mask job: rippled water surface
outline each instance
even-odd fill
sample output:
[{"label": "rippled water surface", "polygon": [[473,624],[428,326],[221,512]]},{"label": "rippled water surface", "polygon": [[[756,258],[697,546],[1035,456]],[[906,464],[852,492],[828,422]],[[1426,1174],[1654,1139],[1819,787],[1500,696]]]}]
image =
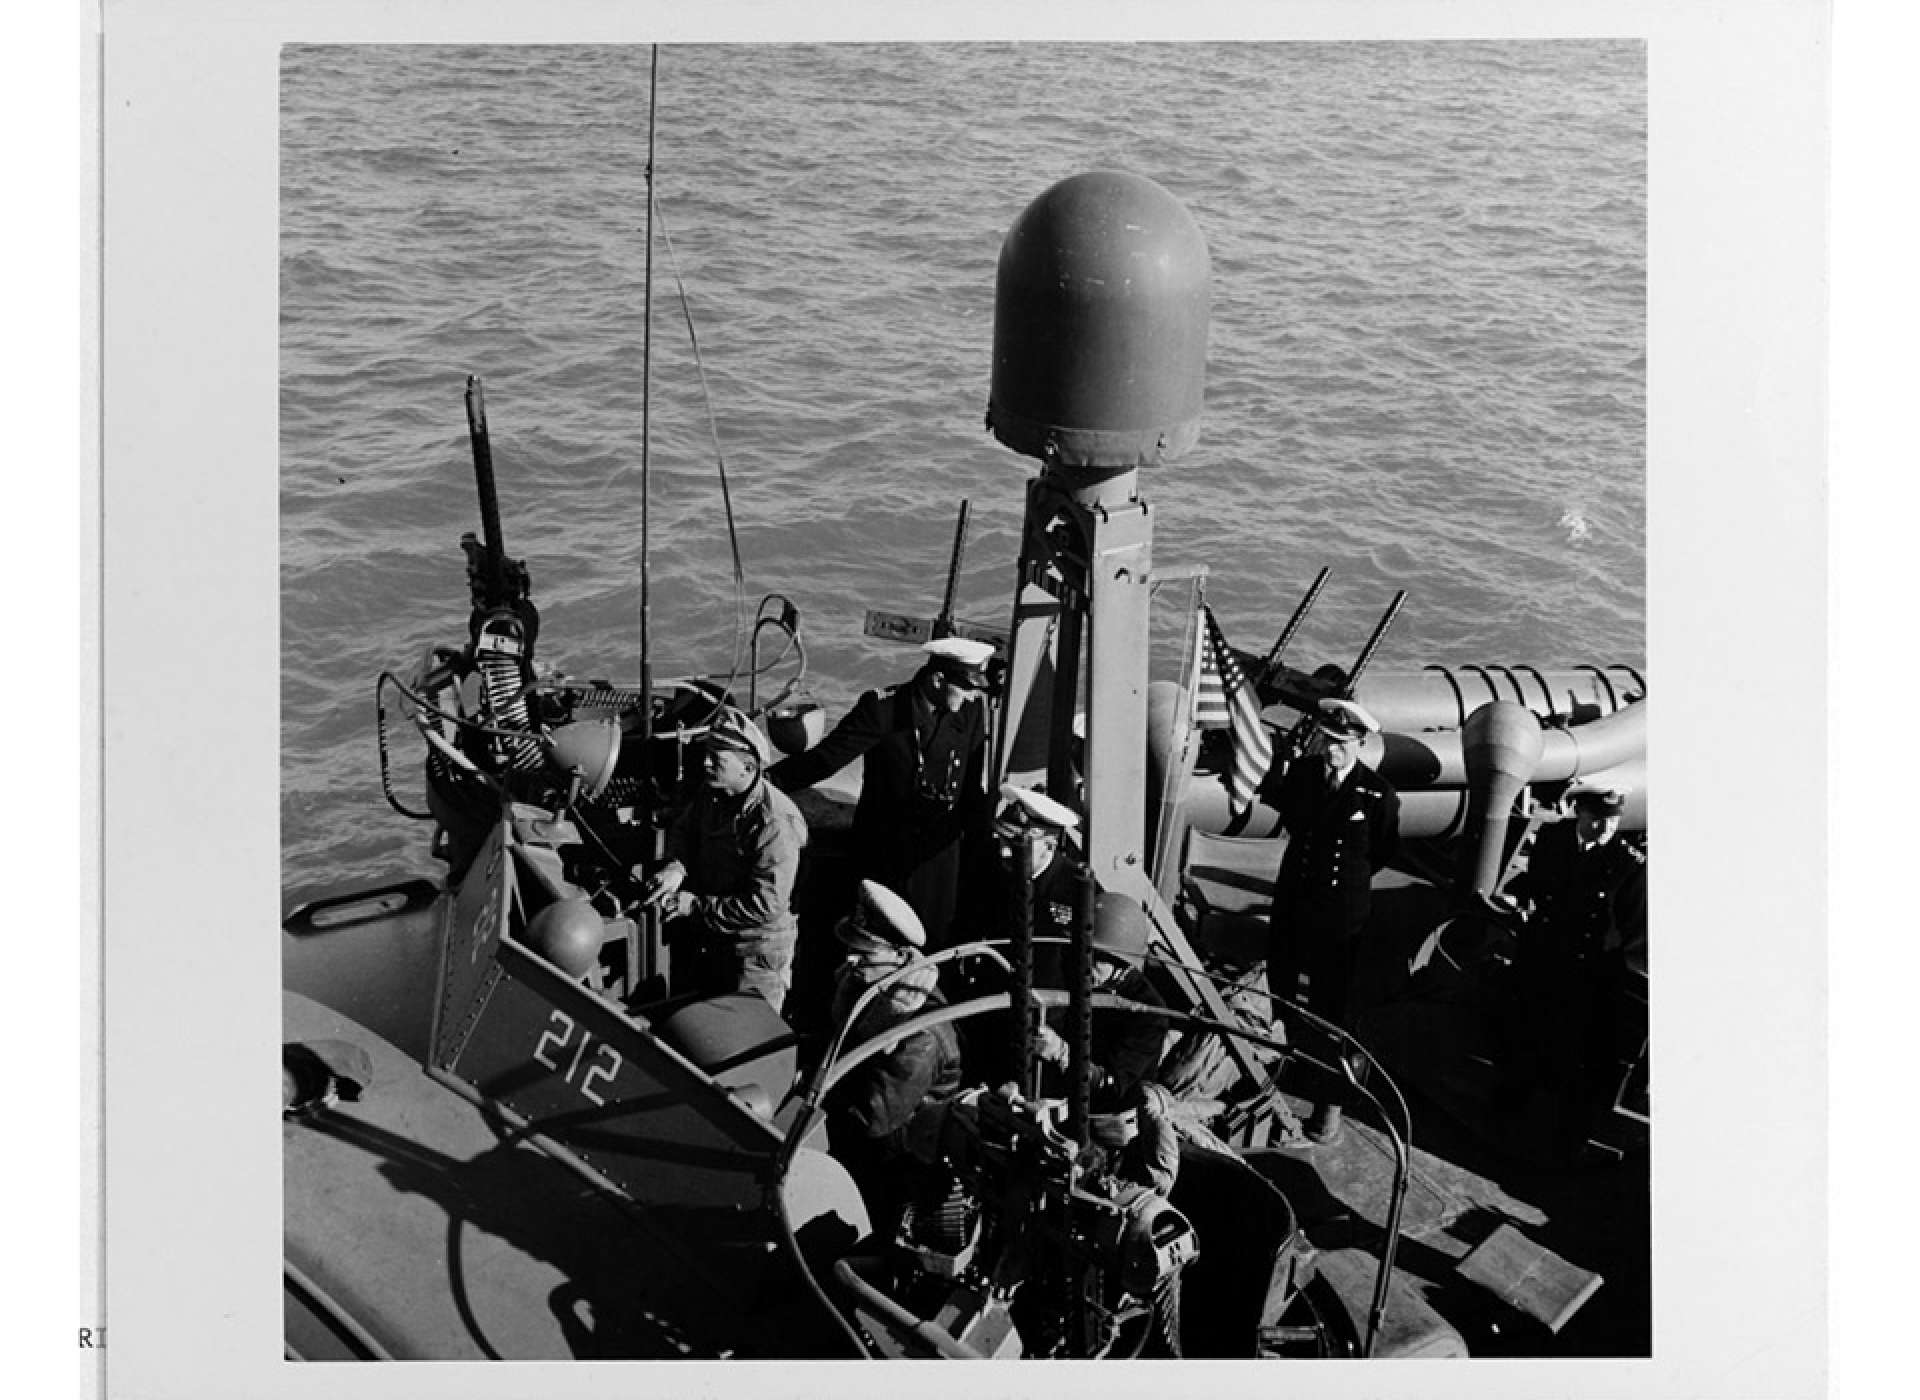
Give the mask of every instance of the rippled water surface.
[{"label": "rippled water surface", "polygon": [[[1207,564],[1209,598],[1236,643],[1265,646],[1322,563],[1334,573],[1292,659],[1351,661],[1395,587],[1411,596],[1376,664],[1644,662],[1645,64],[1635,42],[1161,45],[710,46],[661,51],[650,414],[652,634],[662,672],[725,666],[736,616],[714,442],[725,457],[750,593],[783,590],[803,607],[814,695],[832,707],[911,666],[898,648],[860,635],[867,606],[930,613],[938,604],[957,501],[974,503],[960,612],[1004,621],[1027,463],[985,433],[996,254],[1010,221],[1053,181],[1093,167],[1123,168],[1159,181],[1192,210],[1213,256],[1213,299],[1205,421],[1196,449],[1147,475],[1161,565]],[[388,811],[379,789],[372,720],[373,677],[465,635],[466,589],[459,534],[478,528],[461,393],[467,371],[484,376],[507,544],[532,570],[545,658],[577,673],[638,676],[648,55],[644,47],[290,47],[283,63],[281,214],[282,830],[287,898],[430,867],[421,829]]]}]

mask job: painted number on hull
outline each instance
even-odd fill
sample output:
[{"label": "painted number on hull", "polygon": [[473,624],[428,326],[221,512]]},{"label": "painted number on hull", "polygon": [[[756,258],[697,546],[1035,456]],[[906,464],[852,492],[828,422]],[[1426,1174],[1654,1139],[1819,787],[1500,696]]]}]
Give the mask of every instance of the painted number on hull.
[{"label": "painted number on hull", "polygon": [[605,1042],[597,1042],[568,1015],[556,1009],[551,1011],[549,1028],[539,1037],[533,1052],[536,1061],[560,1073],[564,1081],[573,1086],[591,1103],[604,1104],[605,1100],[594,1086],[598,1082],[610,1082],[624,1063],[619,1051]]}]

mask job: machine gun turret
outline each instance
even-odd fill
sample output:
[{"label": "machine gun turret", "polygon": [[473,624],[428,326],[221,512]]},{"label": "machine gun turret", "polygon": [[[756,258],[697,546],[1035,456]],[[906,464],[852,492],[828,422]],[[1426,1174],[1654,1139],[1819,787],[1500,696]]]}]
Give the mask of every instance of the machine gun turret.
[{"label": "machine gun turret", "polygon": [[1278,767],[1298,756],[1311,733],[1320,702],[1327,699],[1353,700],[1361,679],[1404,604],[1408,592],[1397,589],[1350,669],[1331,665],[1322,666],[1310,674],[1287,667],[1279,661],[1281,653],[1323,587],[1328,571],[1323,568],[1259,669],[1256,689],[1262,704],[1285,703],[1302,715],[1273,756]]},{"label": "machine gun turret", "polygon": [[[463,534],[461,544],[466,553],[472,605],[468,663],[482,678],[482,717],[490,725],[508,729],[529,729],[530,723],[524,689],[534,680],[533,657],[540,622],[530,595],[530,577],[524,562],[506,555],[495,486],[482,385],[478,376],[468,375],[465,399],[484,537]],[[493,738],[494,760],[502,768],[515,771],[533,768],[543,760],[536,742]]]},{"label": "machine gun turret", "polygon": [[465,399],[483,532],[480,538],[468,531],[460,541],[467,558],[473,613],[470,628],[476,644],[485,620],[495,611],[508,610],[520,621],[528,665],[538,631],[538,614],[531,600],[530,576],[524,561],[508,557],[504,544],[481,381],[477,375],[467,376]]},{"label": "machine gun turret", "polygon": [[924,1126],[918,1140],[939,1157],[903,1218],[885,1259],[846,1259],[836,1271],[864,1323],[895,1323],[875,1330],[886,1355],[1045,1356],[1076,1359],[1138,1355],[1159,1325],[1164,1344],[1177,1349],[1178,1279],[1200,1250],[1192,1224],[1162,1194],[1101,1171],[1055,1120],[1059,1108],[1006,1086],[996,1091],[975,1090],[922,1110],[937,1126]]}]

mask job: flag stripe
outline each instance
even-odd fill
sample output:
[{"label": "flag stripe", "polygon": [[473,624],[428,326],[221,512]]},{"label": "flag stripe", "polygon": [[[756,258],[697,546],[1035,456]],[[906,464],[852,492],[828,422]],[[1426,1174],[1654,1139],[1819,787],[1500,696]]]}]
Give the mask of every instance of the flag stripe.
[{"label": "flag stripe", "polygon": [[1229,729],[1232,758],[1229,774],[1230,809],[1236,814],[1250,806],[1273,761],[1272,741],[1261,719],[1257,695],[1209,608],[1202,606],[1203,634],[1200,641],[1193,714],[1196,726]]}]

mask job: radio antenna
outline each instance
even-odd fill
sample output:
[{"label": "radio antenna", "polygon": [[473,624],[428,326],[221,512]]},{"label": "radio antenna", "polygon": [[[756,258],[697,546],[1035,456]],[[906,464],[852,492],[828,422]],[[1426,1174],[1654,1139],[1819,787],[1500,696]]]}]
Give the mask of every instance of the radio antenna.
[{"label": "radio antenna", "polygon": [[649,84],[647,151],[645,178],[646,201],[643,310],[643,380],[642,385],[640,607],[641,694],[641,737],[644,744],[653,738],[652,669],[650,633],[650,379],[654,185],[658,44],[651,45]]}]

